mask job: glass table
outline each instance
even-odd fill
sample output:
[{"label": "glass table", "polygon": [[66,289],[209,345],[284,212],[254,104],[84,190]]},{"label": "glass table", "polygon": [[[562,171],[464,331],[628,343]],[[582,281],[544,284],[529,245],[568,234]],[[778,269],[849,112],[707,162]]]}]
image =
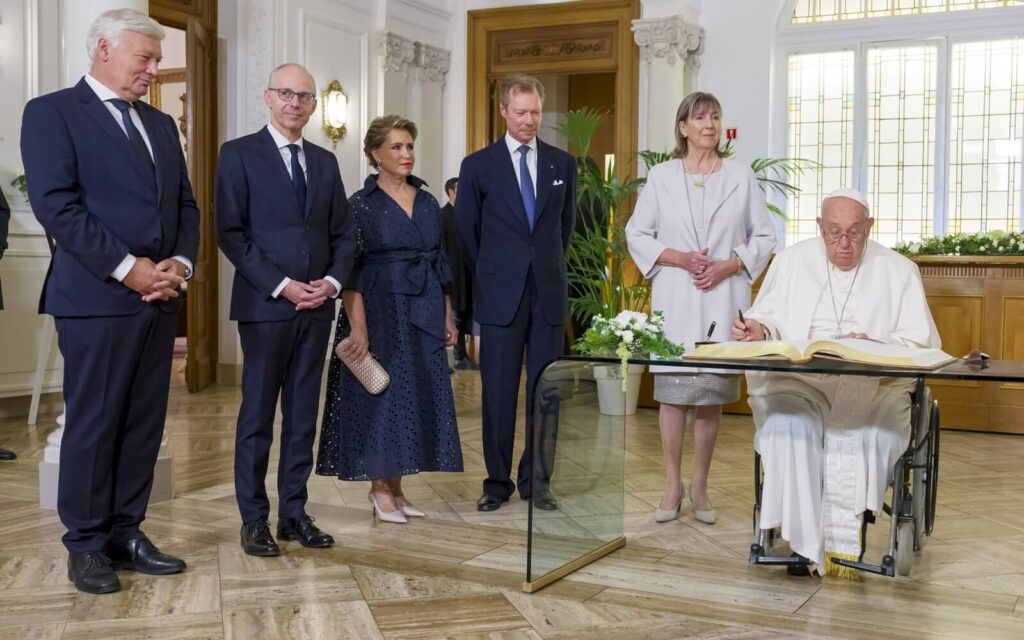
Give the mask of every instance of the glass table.
[{"label": "glass table", "polygon": [[[558,508],[549,512],[529,505],[525,592],[534,592],[624,546],[626,415],[603,415],[599,409],[595,368],[620,366],[617,359],[565,356],[550,362],[536,383],[534,393],[532,446],[535,481],[547,482]],[[827,358],[815,358],[808,363],[794,364],[784,360],[741,360],[684,358],[676,360],[631,359],[629,364],[648,365],[652,364],[721,370],[791,372],[915,379],[919,399],[927,380],[967,380],[991,382],[1024,382],[1024,362],[988,360],[977,364],[960,361],[932,370],[883,367]],[[625,410],[626,394],[621,392],[615,402]],[[915,405],[915,417],[921,407]]]}]

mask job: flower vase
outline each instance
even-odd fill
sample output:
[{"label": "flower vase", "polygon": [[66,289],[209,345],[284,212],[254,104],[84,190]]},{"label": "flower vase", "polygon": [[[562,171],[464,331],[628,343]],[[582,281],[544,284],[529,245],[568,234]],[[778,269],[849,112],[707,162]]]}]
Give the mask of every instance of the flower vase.
[{"label": "flower vase", "polygon": [[626,383],[624,392],[620,364],[612,365],[594,365],[594,378],[596,382],[599,407],[600,413],[606,415],[631,415],[636,414],[642,374],[645,368],[642,364],[629,364]]}]

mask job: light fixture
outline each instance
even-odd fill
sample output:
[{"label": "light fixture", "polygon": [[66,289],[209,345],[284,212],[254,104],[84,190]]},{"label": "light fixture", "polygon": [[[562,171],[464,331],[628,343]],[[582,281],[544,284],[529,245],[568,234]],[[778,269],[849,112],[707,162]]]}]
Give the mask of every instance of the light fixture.
[{"label": "light fixture", "polygon": [[325,133],[332,141],[334,149],[336,148],[337,142],[347,134],[348,98],[338,80],[332,80],[322,93],[323,126]]}]

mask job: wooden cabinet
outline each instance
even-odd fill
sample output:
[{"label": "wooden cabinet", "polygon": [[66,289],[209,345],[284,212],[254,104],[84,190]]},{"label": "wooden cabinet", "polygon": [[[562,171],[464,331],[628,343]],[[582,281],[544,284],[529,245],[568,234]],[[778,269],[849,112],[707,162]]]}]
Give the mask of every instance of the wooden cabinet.
[{"label": "wooden cabinet", "polygon": [[[920,270],[931,310],[946,352],[959,356],[973,349],[980,349],[995,359],[1024,361],[1024,257],[954,256],[925,256],[914,259]],[[975,430],[1024,434],[1024,385],[1018,383],[934,382],[929,383],[940,403],[943,426]]]}]

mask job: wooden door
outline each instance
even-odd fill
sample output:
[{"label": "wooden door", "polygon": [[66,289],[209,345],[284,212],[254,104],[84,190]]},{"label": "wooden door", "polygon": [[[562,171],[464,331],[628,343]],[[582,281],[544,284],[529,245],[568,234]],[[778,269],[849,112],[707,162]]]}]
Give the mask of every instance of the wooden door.
[{"label": "wooden door", "polygon": [[186,104],[188,165],[195,198],[200,211],[200,245],[193,277],[189,282],[187,312],[188,330],[186,372],[186,384],[189,392],[199,391],[215,381],[218,351],[217,340],[217,256],[213,212],[213,191],[216,156],[216,36],[194,16],[189,16],[186,29],[187,89],[188,99]]}]

